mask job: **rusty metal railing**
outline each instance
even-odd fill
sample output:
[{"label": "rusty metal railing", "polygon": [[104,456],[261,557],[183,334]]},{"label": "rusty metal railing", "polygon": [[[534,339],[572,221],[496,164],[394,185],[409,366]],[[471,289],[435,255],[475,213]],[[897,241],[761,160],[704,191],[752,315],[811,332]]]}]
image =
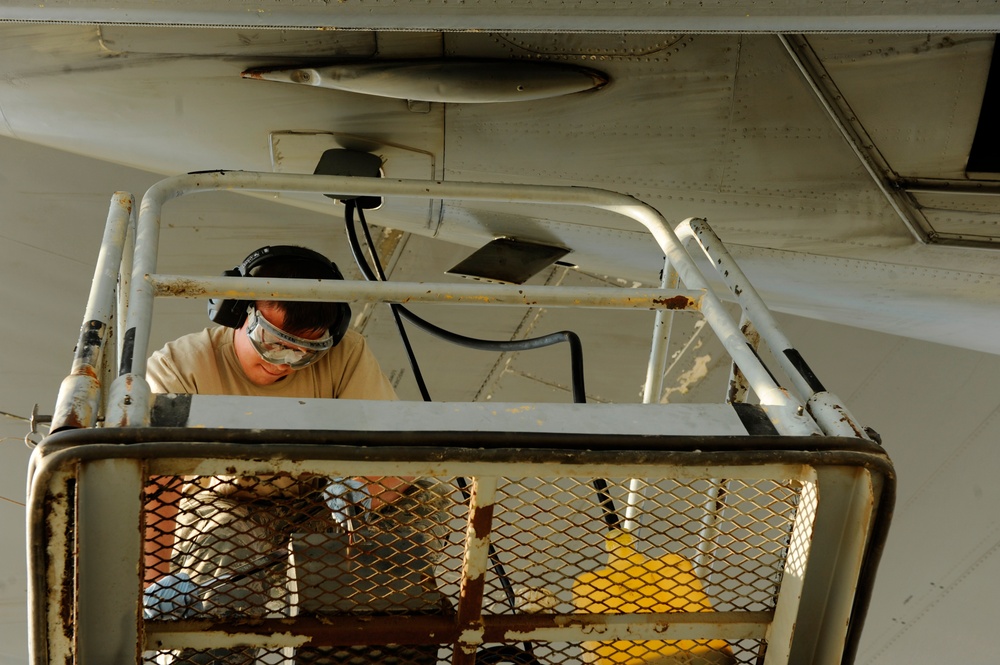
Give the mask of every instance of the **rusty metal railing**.
[{"label": "rusty metal railing", "polygon": [[[504,658],[519,663],[639,663],[671,655],[711,665],[743,663],[838,662],[852,659],[891,509],[894,481],[887,457],[810,370],[704,220],[688,219],[674,231],[656,210],[626,195],[586,188],[432,182],[218,171],[166,179],[146,192],[137,220],[128,194],[115,194],[71,375],[60,389],[51,435],[35,450],[29,473],[32,658],[35,663],[200,662],[213,650],[226,661],[474,663]],[[274,300],[427,301],[472,304],[641,308],[657,311],[644,400],[648,405],[536,405],[492,412],[486,423],[481,405],[363,404],[195,396],[174,427],[158,422],[144,373],[154,297],[225,297]],[[661,288],[629,289],[382,283],[163,275],[155,271],[163,204],[186,193],[223,189],[354,194],[586,206],[624,215],[647,228],[666,257]],[[672,312],[700,312],[735,361],[729,403],[718,408],[656,404]],[[411,477],[414,494],[383,510],[333,491],[356,478]],[[694,241],[711,261],[743,312],[735,323],[686,248]],[[766,342],[793,386],[783,389],[756,352],[756,336]],[[606,496],[592,496],[594,478],[610,479]],[[755,392],[759,406],[741,404],[746,387]],[[249,499],[229,508],[227,496]]]},{"label": "rusty metal railing", "polygon": [[[249,645],[261,662],[284,662],[300,653],[350,653],[359,662],[374,662],[389,649],[397,662],[469,664],[494,645],[528,648],[538,663],[624,662],[654,644],[656,654],[681,654],[692,662],[737,663],[841,662],[848,626],[862,615],[870,578],[885,536],[894,484],[891,465],[876,444],[852,438],[798,437],[791,453],[788,437],[708,437],[516,432],[514,424],[495,433],[448,431],[450,423],[409,435],[392,430],[391,403],[372,406],[385,408],[389,430],[364,435],[350,429],[256,430],[153,428],[66,431],[46,439],[32,488],[36,555],[50,564],[33,589],[47,600],[46,654],[35,653],[35,662],[87,662],[113,656],[117,662],[161,658],[180,663],[212,648],[234,653]],[[197,608],[142,616],[142,578],[162,580],[164,559],[141,548],[168,518],[182,524],[216,520],[216,530],[180,529],[171,547],[191,558],[181,568],[195,572]],[[328,511],[317,478],[404,476],[413,478],[416,489],[395,513],[357,505],[349,528]],[[268,530],[269,549],[218,563],[218,553],[247,545],[227,541],[242,530],[221,519],[219,478],[245,491],[269,495],[268,520],[256,519],[253,506],[240,519]],[[629,476],[649,479],[642,535],[627,539],[608,529],[588,481],[608,475],[611,499],[621,506]],[[715,476],[730,479],[725,505],[717,517],[715,543],[702,567],[711,575],[696,575],[704,511]],[[167,518],[159,510],[180,480],[199,490],[183,489],[178,513]],[[489,543],[515,589],[511,597],[486,552]],[[309,486],[274,485],[274,478],[300,477],[308,469]],[[461,492],[457,477],[469,478],[469,493]],[[275,505],[283,506],[279,524],[274,522]],[[344,403],[331,422],[352,408]],[[618,603],[629,592],[633,607]],[[543,405],[536,416],[551,416]]]}]

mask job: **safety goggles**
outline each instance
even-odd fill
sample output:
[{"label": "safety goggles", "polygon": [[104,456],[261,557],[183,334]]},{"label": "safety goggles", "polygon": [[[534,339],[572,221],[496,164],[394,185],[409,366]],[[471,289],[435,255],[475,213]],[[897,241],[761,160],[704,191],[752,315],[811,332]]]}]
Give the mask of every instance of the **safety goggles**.
[{"label": "safety goggles", "polygon": [[334,345],[329,331],[320,339],[307,339],[293,335],[278,328],[265,319],[253,305],[247,309],[249,323],[246,329],[246,334],[255,350],[266,362],[276,365],[287,365],[294,369],[300,369],[315,362]]}]

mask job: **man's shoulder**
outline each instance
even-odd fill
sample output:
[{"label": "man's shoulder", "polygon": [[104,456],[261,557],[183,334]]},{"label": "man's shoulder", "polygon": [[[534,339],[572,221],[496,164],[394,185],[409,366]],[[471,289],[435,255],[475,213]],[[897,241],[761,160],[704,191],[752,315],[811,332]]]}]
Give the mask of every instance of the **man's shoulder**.
[{"label": "man's shoulder", "polygon": [[224,388],[220,383],[220,366],[225,364],[224,357],[226,344],[231,344],[231,336],[226,336],[230,329],[214,327],[194,333],[190,333],[170,342],[150,356],[147,365],[146,377],[155,392],[222,394]]},{"label": "man's shoulder", "polygon": [[167,343],[164,347],[150,355],[148,363],[148,371],[155,372],[161,367],[165,368],[169,367],[182,374],[199,373],[203,368],[217,365],[217,359],[225,354],[225,347],[232,344],[230,329],[221,327],[211,327],[198,332],[187,334]]},{"label": "man's shoulder", "polygon": [[342,339],[338,344],[338,346],[343,345],[347,349],[353,349],[360,346],[362,347],[366,346],[366,341],[363,335],[354,330],[348,329]]},{"label": "man's shoulder", "polygon": [[372,353],[363,335],[353,330],[348,330],[340,341],[325,357],[326,363],[334,366],[347,365],[353,365],[363,358],[370,356]]}]

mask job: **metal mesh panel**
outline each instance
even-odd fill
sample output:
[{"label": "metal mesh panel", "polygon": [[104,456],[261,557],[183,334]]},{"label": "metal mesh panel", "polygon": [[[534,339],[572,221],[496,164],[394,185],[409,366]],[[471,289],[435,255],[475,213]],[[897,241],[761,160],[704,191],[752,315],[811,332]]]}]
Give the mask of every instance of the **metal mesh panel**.
[{"label": "metal mesh panel", "polygon": [[[623,526],[629,479],[609,479],[607,493],[611,501],[602,503],[592,481],[566,478],[507,480],[500,488],[492,540],[510,585],[495,574],[489,578],[483,613],[580,612],[602,613],[728,611],[773,611],[799,490],[798,482],[721,480],[665,481],[645,485],[638,503],[637,527],[624,538],[609,527],[609,520]],[[539,661],[563,663],[639,663],[651,660],[668,664],[663,655],[677,649],[678,644],[659,642],[619,642],[576,645],[545,644],[534,648]],[[761,643],[749,641],[727,646],[707,641],[682,643],[684,663],[755,662]]]},{"label": "metal mesh panel", "polygon": [[206,477],[190,478],[184,482],[174,516],[158,506],[170,489],[162,482],[147,491],[147,540],[167,541],[173,531],[172,548],[147,551],[146,568],[181,576],[194,603],[171,613],[178,618],[194,615],[229,616],[287,616],[296,613],[390,612],[439,611],[444,600],[435,583],[434,567],[443,561],[447,544],[458,539],[449,531],[462,521],[451,518],[465,510],[453,482],[421,478],[400,494],[370,480],[371,488],[349,487],[317,477],[300,480],[279,476],[238,478]]},{"label": "metal mesh panel", "polygon": [[[162,604],[145,616],[157,619],[414,614],[454,615],[459,603],[470,490],[461,478],[420,478],[399,498],[382,493],[382,484],[369,480],[352,483],[315,477],[296,480],[281,475],[270,477],[158,479],[146,488],[147,578],[176,592],[175,602]],[[500,480],[492,524],[490,562],[482,608],[483,615],[773,611],[800,490],[798,481],[674,480],[645,483],[635,505],[635,528],[623,534],[629,479],[611,478],[603,495],[589,478],[521,478]],[[483,645],[479,662],[636,664],[647,663],[755,663],[765,644],[754,639],[733,643],[705,639],[678,641],[624,641]],[[398,646],[392,645],[299,649],[240,649],[147,654],[147,661],[205,663],[376,663],[428,665],[451,660],[451,645]],[[395,499],[383,504],[371,494]]]}]

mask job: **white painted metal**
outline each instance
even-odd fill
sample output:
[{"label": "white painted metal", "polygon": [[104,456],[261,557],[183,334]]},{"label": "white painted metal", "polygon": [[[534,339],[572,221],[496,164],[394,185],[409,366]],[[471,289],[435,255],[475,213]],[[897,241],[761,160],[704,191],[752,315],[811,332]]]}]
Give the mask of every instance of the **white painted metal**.
[{"label": "white painted metal", "polygon": [[78,501],[75,507],[77,539],[72,563],[76,573],[77,596],[73,603],[76,640],[73,662],[83,665],[136,662],[139,658],[139,626],[136,619],[141,610],[141,586],[136,578],[137,563],[143,556],[141,499],[144,482],[142,461],[134,459],[98,459],[81,465],[78,478]]},{"label": "white painted metal", "polygon": [[728,32],[782,32],[933,31],[969,32],[998,31],[997,16],[985,9],[955,0],[945,2],[888,0],[874,7],[863,3],[851,3],[833,11],[820,0],[807,0],[763,7],[757,0],[742,0],[706,10],[702,4],[691,0],[666,5],[650,0],[610,6],[594,0],[578,3],[570,14],[560,2],[537,0],[511,4],[491,2],[477,12],[439,0],[430,3],[398,0],[373,8],[363,5],[346,4],[333,11],[328,7],[263,1],[255,3],[255,10],[234,12],[232,4],[224,0],[202,3],[180,0],[151,6],[140,1],[80,3],[74,0],[58,0],[40,5],[23,0],[5,3],[0,20],[156,25],[228,26],[255,28],[295,27],[300,28],[332,27],[362,29],[455,30],[507,30]]},{"label": "white painted metal", "polygon": [[779,39],[821,105],[893,210],[917,240],[926,243],[930,238],[927,228],[927,223],[907,193],[896,187],[889,177],[890,167],[874,148],[873,143],[822,65],[819,59],[806,40],[797,36],[778,35]]},{"label": "white painted metal", "polygon": [[53,417],[53,430],[65,427],[93,427],[96,423],[101,392],[101,362],[110,325],[114,316],[116,284],[132,215],[133,199],[127,193],[118,192],[112,198],[104,235],[78,341],[72,370],[61,386]]},{"label": "white painted metal", "polygon": [[[657,310],[654,323],[650,354],[643,392],[643,403],[649,404],[659,402],[662,393],[664,374],[665,373],[673,318],[672,314],[663,310]],[[661,278],[660,289],[664,291],[677,288],[678,276],[668,260],[665,260]]]},{"label": "white painted metal", "polygon": [[200,298],[218,297],[237,292],[251,298],[301,300],[333,300],[366,302],[433,303],[464,305],[507,305],[523,307],[625,308],[657,310],[698,311],[704,291],[685,289],[637,289],[492,284],[417,283],[320,281],[307,283],[291,279],[262,279],[247,277],[199,277],[155,274],[147,278],[156,297],[177,297]]},{"label": "white painted metal", "polygon": [[608,82],[599,72],[571,66],[541,65],[531,62],[513,62],[501,60],[428,60],[415,61],[387,61],[343,64],[320,67],[304,67],[252,70],[243,73],[244,78],[311,86],[405,100],[409,102],[470,103],[503,103],[527,101],[578,93],[603,86]]},{"label": "white painted metal", "polygon": [[[675,33],[524,34],[514,38],[486,33],[359,33],[352,31],[261,31],[241,42],[241,30],[8,24],[2,26],[6,72],[0,132],[164,174],[215,165],[242,169],[311,171],[319,154],[339,137],[353,136],[387,157],[388,176],[588,185],[628,191],[679,219],[694,213],[706,217],[727,241],[768,301],[778,311],[981,350],[996,349],[996,338],[979,332],[996,328],[997,271],[988,255],[915,245],[816,100],[774,35],[679,35]],[[993,35],[859,33],[852,35],[809,35],[808,40],[865,128],[901,178],[961,180],[988,70]],[[599,62],[615,82],[597,93],[495,111],[431,105],[427,113],[412,113],[404,103],[385,104],[374,97],[251,83],[237,78],[242,68],[300,56],[331,57],[338,48],[358,59],[374,58],[376,40],[379,57],[411,56],[500,57]],[[570,238],[561,218],[498,218],[487,207],[456,204],[437,211],[381,211],[380,224],[476,247],[496,231],[551,235],[568,242],[582,270],[652,284],[661,257],[620,228],[576,229]],[[996,237],[995,197],[981,196],[974,206],[939,194],[931,204],[935,227],[959,230],[966,239]],[[293,158],[260,144],[262,136],[312,130],[315,141],[302,136]],[[176,103],[156,105],[150,95],[117,105],[120,90],[151,86]],[[419,173],[381,145],[403,145],[423,158]],[[220,226],[225,214],[201,220],[200,228]],[[330,203],[317,196],[309,208],[329,212]],[[197,108],[198,132],[183,124]],[[806,11],[797,3],[767,12]],[[921,7],[929,13],[948,10],[933,3]],[[129,122],[109,123],[107,119],[128,116]]]},{"label": "white painted metal", "polygon": [[[673,319],[673,314],[659,309],[655,316],[650,354],[642,396],[643,404],[653,404],[659,402],[662,393]],[[622,529],[627,532],[633,532],[640,524],[639,519],[645,481],[637,477],[629,480],[629,493],[626,499],[625,513]],[[677,288],[678,276],[669,261],[665,259],[661,277],[660,289]]]},{"label": "white painted metal", "polygon": [[797,366],[791,360],[787,352],[796,351],[790,340],[782,333],[769,309],[712,229],[702,220],[692,218],[678,225],[677,233],[682,242],[696,240],[713,265],[718,267],[719,273],[743,309],[748,320],[752,322],[757,335],[766,342],[773,352],[776,361],[782,368],[792,382],[805,406],[810,409],[825,434],[832,435],[869,437],[841,404],[839,398],[829,393],[816,384],[816,378],[804,374],[809,368]]},{"label": "white painted metal", "polygon": [[[436,460],[430,465],[393,459],[296,459],[302,450],[282,444],[258,448],[254,455],[218,456],[225,449],[194,441],[173,446],[136,443],[114,451],[81,445],[81,461],[72,450],[35,457],[34,479],[60,478],[61,463],[79,467],[79,516],[44,505],[56,491],[47,485],[32,494],[48,530],[66,531],[68,520],[88,554],[79,558],[79,593],[72,598],[81,613],[99,609],[76,631],[79,663],[138,660],[139,633],[131,632],[140,607],[139,587],[128,579],[142,553],[140,504],[145,473],[169,475],[316,474],[327,476],[470,476],[473,483],[458,608],[454,663],[469,662],[486,638],[481,610],[483,582],[489,567],[489,529],[499,476],[604,477],[609,470],[606,463],[591,465],[549,451],[550,461],[534,462],[528,457],[505,462]],[[735,359],[751,358],[752,365],[742,365],[779,433],[812,434],[820,430],[799,408],[797,424],[788,424],[787,401],[772,399],[782,392],[753,353],[681,243],[657,212],[629,197],[596,190],[283,175],[215,173],[176,177],[153,187],[144,199],[138,223],[126,335],[139,357],[125,358],[122,375],[113,383],[107,410],[108,435],[151,424],[152,397],[142,374],[156,291],[228,295],[261,290],[252,279],[227,287],[221,280],[161,279],[156,273],[161,204],[191,189],[237,187],[365,194],[372,188],[402,196],[458,197],[490,200],[582,204],[614,211],[640,221],[651,231],[668,258],[662,285],[681,279],[704,289],[703,312]],[[176,432],[210,432],[219,427],[248,431],[257,419],[260,431],[414,432],[473,433],[481,438],[487,432],[575,435],[583,443],[588,436],[728,436],[744,447],[752,438],[730,404],[689,408],[654,405],[590,407],[582,406],[420,404],[193,396],[175,406],[191,406]],[[828,622],[845,627],[854,607],[842,602],[832,611],[817,599],[830,590],[811,590],[829,581],[806,583],[806,567],[812,541],[816,469],[802,461],[782,463],[780,451],[765,463],[711,462],[687,465],[680,461],[658,467],[625,459],[613,465],[615,476],[708,480],[710,491],[699,537],[710,542],[717,536],[719,478],[796,480],[806,488],[790,536],[786,571],[767,637],[780,647],[768,653],[769,662],[790,662],[793,649],[813,651],[817,663],[834,663],[845,650],[846,632],[830,636]],[[837,563],[836,581],[858,579],[871,529],[870,511],[838,526],[858,532],[844,541],[857,556],[831,556]],[[824,619],[816,636],[802,636],[794,629],[804,593],[810,593],[810,610],[823,607]],[[654,628],[651,617],[633,617],[617,627],[633,638],[672,637],[678,629]],[[288,280],[263,286],[303,298],[344,298],[350,291],[319,285],[299,292]],[[702,248],[731,279],[745,279],[721,246],[703,241],[710,229],[701,232]],[[647,375],[663,376],[665,339],[655,338]],[[103,642],[96,637],[106,616],[130,629]],[[634,527],[640,487],[630,484],[625,523]],[[849,486],[869,508],[876,503],[871,482]],[[787,347],[772,318],[764,318],[765,337],[776,338],[779,350]],[[548,638],[563,642],[574,632],[571,625],[544,629]],[[699,575],[708,580],[710,547],[699,547]],[[763,304],[748,284],[737,295],[763,309]],[[35,591],[42,596],[58,582],[49,576]],[[100,555],[104,544],[120,553],[110,562]],[[145,639],[161,648],[166,643],[154,629]],[[710,613],[700,613],[706,630],[715,623]],[[648,296],[677,296],[676,289],[663,289]],[[124,487],[107,481],[111,474],[125,479]],[[398,299],[404,291],[371,294]],[[182,398],[158,397],[160,406]],[[572,293],[585,301],[594,294]],[[738,460],[742,447],[729,451]],[[857,496],[840,503],[849,508]],[[714,634],[694,631],[699,638]]]},{"label": "white painted metal", "polygon": [[[803,594],[802,604],[793,620],[796,634],[790,646],[790,662],[819,662],[828,656],[831,647],[845,636],[850,627],[837,618],[851,603],[860,580],[853,572],[864,553],[866,534],[861,530],[850,528],[849,524],[870,523],[873,516],[872,491],[878,493],[882,478],[869,474],[865,469],[821,469],[817,471],[823,497],[818,501],[814,536],[811,546],[813,553],[805,570],[808,585]],[[815,604],[822,597],[825,609],[822,613],[815,611]]]},{"label": "white painted metal", "polygon": [[[802,604],[802,597],[806,587],[806,574],[814,539],[814,528],[820,497],[815,475],[803,481],[803,489],[797,509],[795,524],[788,545],[787,560],[774,613],[774,620],[768,631],[768,646],[763,665],[774,665],[797,662],[792,659],[793,642],[799,635],[795,619]],[[816,665],[839,662],[841,657],[828,652],[815,654],[816,659],[811,661]],[[811,611],[822,612],[818,608],[810,607]]]},{"label": "white painted metal", "polygon": [[[280,420],[288,430],[319,429],[381,431],[435,431],[445,422],[473,431],[498,432],[560,433],[578,430],[600,434],[628,431],[639,435],[708,436],[747,436],[747,429],[729,404],[671,404],[668,410],[659,405],[621,404],[589,404],[475,403],[403,401],[387,404],[375,401],[305,399],[290,401],[244,397],[196,395],[190,397],[190,408],[184,424],[188,427],[207,428],[244,428],[267,429],[269,424]],[[156,399],[168,410],[173,397],[157,395]]]},{"label": "white painted metal", "polygon": [[581,206],[604,210],[628,217],[645,226],[687,287],[705,290],[702,305],[704,316],[736,363],[740,366],[761,402],[770,409],[771,418],[780,431],[790,434],[808,434],[816,431],[815,426],[802,418],[802,404],[791,399],[746,345],[742,334],[666,221],[657,211],[631,197],[602,190],[587,188],[476,183],[457,183],[244,172],[213,172],[178,176],[162,181],[148,190],[141,205],[136,236],[136,253],[127,323],[128,333],[133,335],[135,356],[111,389],[116,397],[112,407],[120,403],[124,410],[121,416],[114,412],[112,422],[139,422],[148,411],[149,402],[144,390],[130,397],[130,386],[141,382],[149,339],[154,293],[152,286],[143,276],[155,274],[162,206],[166,201],[194,191],[218,189],[261,191],[333,192],[358,195],[390,195],[406,198],[434,198]]},{"label": "white painted metal", "polygon": [[[844,534],[839,544],[838,558],[831,568],[827,610],[823,618],[823,627],[818,633],[814,648],[816,654],[829,653],[846,636],[849,626],[843,623],[838,623],[836,617],[849,610],[857,590],[856,578],[849,572],[857,569],[864,557],[866,535],[857,529],[849,528],[849,524],[871,523],[875,507],[871,499],[871,479],[864,470],[859,469],[852,473],[842,474],[843,492],[839,498],[844,508],[843,513]],[[827,547],[828,530],[821,545]],[[828,575],[825,571],[819,575]],[[805,653],[804,648],[798,653]]]}]

